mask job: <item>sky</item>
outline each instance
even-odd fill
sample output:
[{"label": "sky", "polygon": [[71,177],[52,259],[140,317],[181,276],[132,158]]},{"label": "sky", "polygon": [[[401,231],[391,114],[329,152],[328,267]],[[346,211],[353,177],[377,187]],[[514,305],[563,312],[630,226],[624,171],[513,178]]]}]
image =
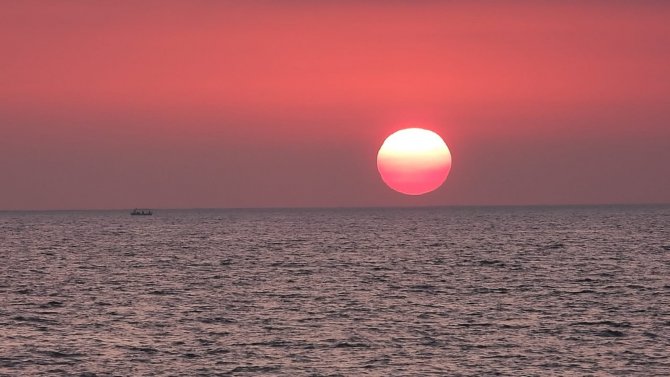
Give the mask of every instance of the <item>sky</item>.
[{"label": "sky", "polygon": [[[670,2],[658,1],[257,1],[25,1],[0,2],[0,210],[48,209],[203,208],[238,207],[314,207],[652,203],[670,203],[670,9]],[[406,196],[389,189],[381,180],[376,168],[376,154],[387,135],[406,127],[428,128],[441,135],[451,150],[454,165],[442,188],[422,196]]]}]

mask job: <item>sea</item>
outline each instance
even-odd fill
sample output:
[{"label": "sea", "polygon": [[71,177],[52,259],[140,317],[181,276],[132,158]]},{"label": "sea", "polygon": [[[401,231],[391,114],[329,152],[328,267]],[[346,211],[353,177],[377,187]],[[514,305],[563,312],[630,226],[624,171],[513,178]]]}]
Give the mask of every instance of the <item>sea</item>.
[{"label": "sea", "polygon": [[670,376],[670,205],[642,206],[486,207],[311,209],[155,210],[153,216],[130,216],[129,211],[0,212],[0,376],[594,376]]}]

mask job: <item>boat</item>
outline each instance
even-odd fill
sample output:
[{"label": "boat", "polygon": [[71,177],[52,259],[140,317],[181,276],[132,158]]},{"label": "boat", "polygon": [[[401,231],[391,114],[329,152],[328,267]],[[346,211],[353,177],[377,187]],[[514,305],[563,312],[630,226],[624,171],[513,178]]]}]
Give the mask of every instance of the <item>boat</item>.
[{"label": "boat", "polygon": [[149,209],[141,209],[135,208],[130,214],[134,216],[150,216],[153,214],[151,210]]}]

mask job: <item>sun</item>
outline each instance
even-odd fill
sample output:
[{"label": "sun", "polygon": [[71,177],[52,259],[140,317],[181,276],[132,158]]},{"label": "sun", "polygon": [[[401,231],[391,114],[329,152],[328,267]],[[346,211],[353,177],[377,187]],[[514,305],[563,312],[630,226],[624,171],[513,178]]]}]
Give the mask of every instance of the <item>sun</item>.
[{"label": "sun", "polygon": [[406,128],[398,131],[387,137],[379,150],[377,157],[377,167],[383,181],[394,190],[407,195],[421,195],[435,190],[441,186],[448,176],[452,163],[451,154],[446,144],[438,134],[429,130],[418,128]]}]

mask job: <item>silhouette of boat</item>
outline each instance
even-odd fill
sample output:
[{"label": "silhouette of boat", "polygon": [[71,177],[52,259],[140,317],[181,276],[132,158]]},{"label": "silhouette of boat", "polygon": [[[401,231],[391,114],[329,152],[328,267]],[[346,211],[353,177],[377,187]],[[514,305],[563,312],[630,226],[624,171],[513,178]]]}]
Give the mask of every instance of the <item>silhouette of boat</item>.
[{"label": "silhouette of boat", "polygon": [[130,214],[134,216],[150,216],[153,214],[151,210],[147,209],[141,209],[135,208]]}]

